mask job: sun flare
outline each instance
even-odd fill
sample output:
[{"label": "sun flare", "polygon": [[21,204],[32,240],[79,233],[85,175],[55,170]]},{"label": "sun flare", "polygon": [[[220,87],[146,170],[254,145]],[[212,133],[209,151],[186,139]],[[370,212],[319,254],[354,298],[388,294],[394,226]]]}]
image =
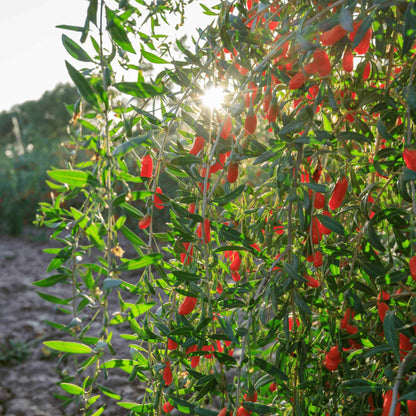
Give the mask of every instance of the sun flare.
[{"label": "sun flare", "polygon": [[218,87],[211,87],[207,89],[203,97],[202,98],[203,105],[211,109],[219,108],[223,102],[225,93],[222,88],[217,86]]}]

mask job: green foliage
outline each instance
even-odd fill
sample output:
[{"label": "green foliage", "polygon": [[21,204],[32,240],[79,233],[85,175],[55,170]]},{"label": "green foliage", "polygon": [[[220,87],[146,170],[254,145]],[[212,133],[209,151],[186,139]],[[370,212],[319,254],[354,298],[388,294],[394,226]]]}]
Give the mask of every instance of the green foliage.
[{"label": "green foliage", "polygon": [[[159,21],[169,21],[176,12],[184,19],[187,1],[151,3],[122,1],[114,11],[105,1],[91,1],[80,42],[90,41],[97,55],[87,54],[81,44],[66,36],[62,40],[69,54],[89,67],[66,64],[81,97],[70,130],[74,151],[66,169],[50,169],[48,184],[57,196],[54,202],[42,203],[37,222],[52,229],[52,237],[63,245],[49,251],[54,256],[46,270],[55,274],[36,283],[41,288],[63,283],[72,284],[73,298],[61,299],[43,292],[38,293],[68,314],[67,326],[51,323],[74,341],[49,341],[45,344],[62,352],[87,355],[74,371],[81,375],[90,366],[95,376],[64,381],[63,390],[84,404],[84,415],[102,412],[101,402],[92,396],[96,383],[100,391],[134,414],[163,415],[170,404],[184,414],[213,415],[225,407],[235,414],[359,414],[389,412],[382,394],[392,389],[393,410],[399,394],[413,398],[415,304],[413,294],[416,277],[415,194],[416,149],[414,130],[414,3],[372,1],[362,3],[285,1],[279,4],[249,0],[203,8],[217,19],[187,45],[158,33]],[[125,371],[127,380],[145,384],[147,393],[135,404],[107,390],[99,370],[110,373],[115,367]],[[130,357],[113,350],[111,327],[126,322],[131,331],[123,336],[130,347]],[[220,86],[226,92],[223,104],[210,109],[201,98],[210,86]],[[162,67],[153,79],[145,79],[138,56]],[[164,230],[154,229],[158,212],[169,217]],[[134,80],[115,73],[115,60]],[[110,292],[116,292],[119,305],[109,305]],[[150,22],[149,35],[142,32],[142,23]],[[93,322],[100,320],[99,330],[94,330]],[[178,56],[170,56],[175,44]],[[102,32],[112,45],[104,44]],[[80,28],[62,27],[79,33]]]}]

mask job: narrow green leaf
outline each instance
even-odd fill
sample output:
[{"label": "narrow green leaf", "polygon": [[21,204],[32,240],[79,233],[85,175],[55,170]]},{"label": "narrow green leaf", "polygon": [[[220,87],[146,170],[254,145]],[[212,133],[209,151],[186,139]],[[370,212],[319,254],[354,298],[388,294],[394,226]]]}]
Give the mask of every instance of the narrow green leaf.
[{"label": "narrow green leaf", "polygon": [[353,32],[353,21],[352,14],[349,10],[344,7],[343,7],[338,17],[338,20],[341,27],[345,30],[349,32]]},{"label": "narrow green leaf", "polygon": [[388,344],[392,350],[396,358],[397,362],[400,362],[400,358],[398,344],[398,340],[396,334],[395,318],[394,311],[387,311],[383,324],[384,333],[386,340]]},{"label": "narrow green leaf", "polygon": [[336,138],[338,139],[336,140],[354,140],[359,142],[363,142],[372,143],[371,139],[366,136],[362,134],[350,131],[346,131],[348,132],[342,132],[337,134]]},{"label": "narrow green leaf", "polygon": [[242,403],[244,408],[259,415],[268,414],[276,414],[276,408],[274,407],[261,404],[255,403],[248,401],[246,401]]},{"label": "narrow green leaf", "polygon": [[142,82],[120,82],[113,85],[121,92],[133,96],[137,98],[148,98],[156,96],[166,94],[167,90],[164,86],[160,85],[153,84],[149,84]]},{"label": "narrow green leaf", "polygon": [[171,272],[179,281],[197,281],[201,280],[201,276],[198,275],[193,273],[177,270]]},{"label": "narrow green leaf", "polygon": [[371,26],[374,18],[374,14],[372,13],[366,17],[363,21],[356,33],[354,40],[352,44],[352,49],[355,49],[359,44],[363,38],[365,34]]},{"label": "narrow green leaf", "polygon": [[213,202],[223,206],[232,201],[242,194],[246,189],[246,184],[244,184],[239,186],[229,193],[217,198],[213,199]]},{"label": "narrow green leaf", "polygon": [[340,223],[335,219],[326,215],[318,214],[317,217],[318,219],[322,224],[323,225],[336,233],[340,235],[345,235],[345,230],[341,223]]},{"label": "narrow green leaf", "polygon": [[269,374],[274,377],[276,377],[284,381],[288,381],[288,377],[283,371],[269,363],[269,362],[255,356],[254,360],[254,364]]},{"label": "narrow green leaf", "polygon": [[169,64],[169,62],[162,58],[150,52],[146,51],[143,49],[141,52],[143,58],[144,58],[150,62],[156,64]]},{"label": "narrow green leaf", "polygon": [[173,405],[173,406],[177,408],[180,412],[188,414],[193,414],[194,409],[195,405],[189,402],[174,396],[169,395],[169,400]]},{"label": "narrow green leaf", "polygon": [[81,96],[94,108],[99,109],[99,102],[97,96],[94,92],[92,88],[85,77],[69,63],[70,62],[65,61],[68,72],[71,78],[78,90]]},{"label": "narrow green leaf", "polygon": [[142,247],[146,245],[143,240],[138,237],[135,233],[125,226],[121,226],[121,231],[126,238],[132,243],[137,246]]},{"label": "narrow green leaf", "polygon": [[63,280],[67,279],[67,276],[63,274],[55,274],[57,275],[50,276],[44,279],[33,282],[32,284],[39,287],[49,287],[53,286],[57,283]]},{"label": "narrow green leaf", "polygon": [[112,152],[114,156],[123,156],[132,150],[138,147],[142,144],[146,142],[150,144],[149,140],[153,138],[153,133],[151,132],[147,132],[139,136],[132,138],[125,142],[117,146]]},{"label": "narrow green leaf", "polygon": [[370,393],[374,392],[374,393],[383,391],[384,387],[372,381],[363,379],[353,379],[345,382],[341,384],[341,389],[345,391],[347,394],[356,395]]},{"label": "narrow green leaf", "polygon": [[63,299],[55,296],[40,292],[36,291],[37,294],[43,299],[49,302],[62,305],[67,305],[73,299],[71,298],[67,299]]},{"label": "narrow green leaf", "polygon": [[83,354],[90,353],[92,352],[92,348],[84,344],[80,343],[73,342],[55,341],[46,341],[42,343],[48,347],[55,350],[68,353],[76,353]]},{"label": "narrow green leaf", "polygon": [[194,414],[200,416],[217,416],[218,414],[218,412],[206,409],[201,408],[199,407],[195,407],[193,410]]},{"label": "narrow green leaf", "polygon": [[115,14],[112,10],[106,7],[107,22],[107,29],[109,32],[113,41],[120,46],[123,50],[128,52],[135,53],[135,51],[129,39],[128,38],[126,30],[124,29],[122,19]]},{"label": "narrow green leaf", "polygon": [[87,172],[79,170],[73,170],[57,169],[48,171],[47,170],[48,175],[53,179],[61,183],[66,184],[71,188],[81,187],[85,186],[89,183],[92,183],[94,180]]},{"label": "narrow green leaf", "polygon": [[154,408],[153,404],[140,404],[128,402],[116,402],[117,405],[121,407],[129,410],[135,412],[142,414],[150,414],[147,412],[151,412],[155,409]]},{"label": "narrow green leaf", "polygon": [[154,253],[147,255],[134,259],[131,260],[121,259],[123,263],[116,269],[119,271],[136,270],[153,264],[158,262],[163,258],[162,254],[158,253]]},{"label": "narrow green leaf", "polygon": [[77,395],[81,395],[85,393],[83,388],[74,384],[70,383],[66,383],[62,382],[64,383],[60,383],[60,387],[65,391],[70,394]]},{"label": "narrow green leaf", "polygon": [[97,384],[98,389],[107,396],[116,400],[120,400],[121,398],[122,397],[109,388],[103,385],[99,384]]},{"label": "narrow green leaf", "polygon": [[92,62],[92,61],[91,57],[87,54],[85,50],[75,42],[63,33],[62,38],[62,42],[65,48],[70,55],[74,58],[80,61],[87,62]]}]

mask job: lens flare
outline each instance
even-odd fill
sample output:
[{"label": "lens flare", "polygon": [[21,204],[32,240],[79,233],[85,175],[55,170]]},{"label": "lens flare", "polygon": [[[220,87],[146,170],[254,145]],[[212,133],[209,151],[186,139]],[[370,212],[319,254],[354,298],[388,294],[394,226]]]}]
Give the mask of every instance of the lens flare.
[{"label": "lens flare", "polygon": [[219,108],[223,102],[225,93],[221,87],[210,87],[205,93],[203,97],[202,98],[203,105],[211,109]]}]

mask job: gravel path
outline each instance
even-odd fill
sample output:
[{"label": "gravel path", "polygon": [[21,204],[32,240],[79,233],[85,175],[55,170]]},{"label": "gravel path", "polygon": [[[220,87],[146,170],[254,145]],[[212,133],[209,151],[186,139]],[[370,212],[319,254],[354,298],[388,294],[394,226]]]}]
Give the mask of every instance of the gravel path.
[{"label": "gravel path", "polygon": [[[72,405],[62,408],[62,402],[52,394],[68,395],[55,383],[60,382],[65,375],[72,374],[71,362],[58,362],[59,358],[43,346],[42,341],[49,339],[59,339],[63,336],[42,321],[46,320],[68,324],[71,317],[59,311],[56,306],[42,299],[35,291],[40,291],[64,298],[71,297],[70,287],[59,284],[51,288],[41,288],[33,286],[33,282],[46,277],[45,271],[52,256],[43,252],[43,248],[50,248],[52,244],[35,231],[27,229],[25,235],[20,237],[0,236],[0,416],[57,416],[74,414]],[[113,369],[106,380],[102,379],[100,383],[110,388],[121,396],[121,401],[136,401],[143,393],[142,386],[127,381],[128,373]],[[119,351],[126,350],[126,341],[119,338],[117,331],[130,333],[127,328],[111,327],[114,333],[113,339],[118,358],[120,358]],[[108,399],[104,416],[124,415],[129,412],[116,405],[114,399]],[[129,358],[126,354],[121,358]]]}]

